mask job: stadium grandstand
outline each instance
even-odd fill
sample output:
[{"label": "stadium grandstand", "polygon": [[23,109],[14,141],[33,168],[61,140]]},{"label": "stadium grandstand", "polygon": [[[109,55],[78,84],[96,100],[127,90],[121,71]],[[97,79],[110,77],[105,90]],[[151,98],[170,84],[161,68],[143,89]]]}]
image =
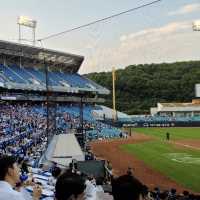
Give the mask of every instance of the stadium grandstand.
[{"label": "stadium grandstand", "polygon": [[[102,166],[94,173],[105,174],[105,162],[100,160],[96,161],[92,166],[91,162],[94,162],[94,156],[87,145],[87,141],[98,139],[111,138],[120,136],[121,131],[111,126],[97,120],[93,115],[93,110],[102,110],[102,108],[95,103],[101,103],[105,101],[98,95],[105,94],[109,94],[109,90],[78,74],[78,71],[85,57],[32,46],[4,41],[0,41],[0,86],[1,90],[0,101],[0,154],[14,156],[26,163],[36,173],[36,178],[40,182],[42,168],[38,168],[44,166],[48,168],[52,167],[53,163],[62,169],[68,167],[70,163],[77,163],[80,168],[87,162],[90,162],[91,169],[87,169],[87,174],[97,166]],[[43,196],[51,196],[52,192],[51,187],[47,192],[43,191]],[[43,175],[43,183],[49,176],[48,172],[45,180]],[[47,185],[47,181],[43,184]],[[28,188],[30,192],[32,188]]]},{"label": "stadium grandstand", "polygon": [[[44,91],[46,91],[47,86],[49,91],[54,92],[60,92],[77,93],[82,91],[85,92],[95,92],[101,94],[107,94],[110,92],[108,90],[85,78],[81,76],[77,73],[84,59],[82,56],[79,56],[56,51],[29,46],[10,42],[0,41],[1,56],[0,75],[0,86],[5,89],[14,90]],[[48,69],[47,77],[46,77],[44,68],[45,70],[44,64]]]}]

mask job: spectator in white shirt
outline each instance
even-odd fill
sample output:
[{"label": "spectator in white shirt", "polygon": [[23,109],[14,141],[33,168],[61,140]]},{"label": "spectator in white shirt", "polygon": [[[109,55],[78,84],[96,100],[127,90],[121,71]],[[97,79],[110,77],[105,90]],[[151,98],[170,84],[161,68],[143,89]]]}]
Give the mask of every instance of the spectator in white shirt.
[{"label": "spectator in white shirt", "polygon": [[[14,157],[10,156],[4,156],[0,158],[0,200],[25,200],[24,196],[19,192],[13,189],[20,180],[19,175],[20,175],[19,173],[20,171],[17,165],[16,159]],[[37,190],[35,187],[33,194],[33,198],[34,200],[38,200],[40,197],[41,193],[38,188]]]},{"label": "spectator in white shirt", "polygon": [[96,188],[92,182],[88,179],[87,179],[85,183],[86,184],[85,195],[85,199],[88,200],[96,200]]},{"label": "spectator in white shirt", "polygon": [[0,158],[0,196],[0,200],[8,200],[6,199],[13,200],[24,200],[24,199],[21,193],[18,192],[13,189],[15,186],[18,181],[19,183],[19,169],[17,165],[16,161],[14,157],[6,156],[2,156],[4,157]]}]

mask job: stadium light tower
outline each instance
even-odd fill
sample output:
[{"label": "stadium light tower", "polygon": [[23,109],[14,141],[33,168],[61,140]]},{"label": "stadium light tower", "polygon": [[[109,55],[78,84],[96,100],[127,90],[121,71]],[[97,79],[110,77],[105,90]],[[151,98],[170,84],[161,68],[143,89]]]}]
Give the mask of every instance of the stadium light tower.
[{"label": "stadium light tower", "polygon": [[197,20],[193,22],[192,27],[194,31],[200,31],[200,20]]},{"label": "stadium light tower", "polygon": [[[192,25],[193,31],[200,31],[200,20],[195,20],[197,21],[194,21]],[[197,93],[199,93],[199,89],[200,87],[197,86],[200,84],[196,84],[195,87],[195,89],[196,97],[200,97],[200,95]]]},{"label": "stadium light tower", "polygon": [[32,42],[34,46],[35,44],[35,40],[36,42],[35,37],[35,33],[37,22],[36,20],[33,20],[26,16],[19,16],[17,22],[17,23],[19,26],[19,42],[20,44],[22,40],[23,40],[21,36],[21,26],[24,26],[32,29]]}]

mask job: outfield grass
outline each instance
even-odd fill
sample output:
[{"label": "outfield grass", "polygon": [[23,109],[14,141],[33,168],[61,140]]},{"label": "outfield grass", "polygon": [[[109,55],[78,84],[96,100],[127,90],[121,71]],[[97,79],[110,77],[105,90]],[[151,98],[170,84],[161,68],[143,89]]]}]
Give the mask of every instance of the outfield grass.
[{"label": "outfield grass", "polygon": [[121,146],[122,150],[127,151],[145,162],[145,164],[158,171],[175,181],[184,187],[189,188],[196,192],[200,192],[200,151],[196,150],[189,149],[185,149],[178,148],[173,145],[169,143],[165,142],[166,132],[170,132],[172,138],[176,140],[179,139],[200,139],[200,128],[137,128],[132,131],[146,134],[155,136],[157,140],[136,144],[127,144]]},{"label": "outfield grass", "polygon": [[170,134],[170,139],[174,140],[181,139],[200,139],[200,128],[133,128],[132,131],[134,135],[134,132],[148,134],[146,135],[151,135],[161,139],[165,139],[166,137],[166,132],[169,132]]}]

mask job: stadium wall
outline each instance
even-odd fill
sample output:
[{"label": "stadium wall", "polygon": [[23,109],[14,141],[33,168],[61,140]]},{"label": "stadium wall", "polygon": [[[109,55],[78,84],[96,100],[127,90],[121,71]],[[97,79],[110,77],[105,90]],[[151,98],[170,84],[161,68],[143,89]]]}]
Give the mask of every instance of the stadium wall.
[{"label": "stadium wall", "polygon": [[192,122],[190,121],[186,122],[175,121],[171,122],[144,122],[128,123],[129,124],[123,123],[119,123],[118,126],[123,127],[200,127],[200,121],[196,122],[198,121],[194,121]]}]

